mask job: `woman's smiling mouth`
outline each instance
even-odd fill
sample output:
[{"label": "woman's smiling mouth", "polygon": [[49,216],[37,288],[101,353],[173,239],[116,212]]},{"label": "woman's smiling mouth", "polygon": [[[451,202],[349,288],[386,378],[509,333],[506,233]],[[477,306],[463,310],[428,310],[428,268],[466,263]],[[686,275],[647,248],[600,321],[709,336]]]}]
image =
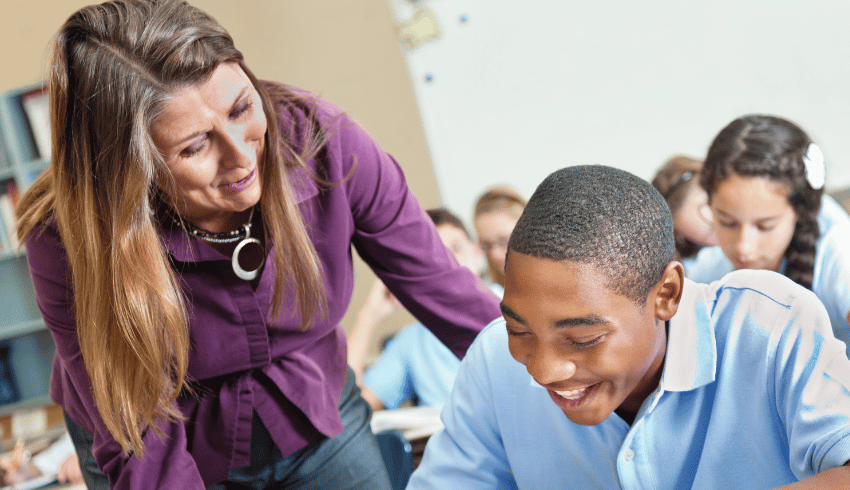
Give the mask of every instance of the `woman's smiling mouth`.
[{"label": "woman's smiling mouth", "polygon": [[243,190],[250,186],[256,179],[257,174],[257,170],[255,167],[246,177],[238,181],[232,183],[226,184],[222,184],[221,188],[222,187],[229,190],[234,192],[238,192]]}]

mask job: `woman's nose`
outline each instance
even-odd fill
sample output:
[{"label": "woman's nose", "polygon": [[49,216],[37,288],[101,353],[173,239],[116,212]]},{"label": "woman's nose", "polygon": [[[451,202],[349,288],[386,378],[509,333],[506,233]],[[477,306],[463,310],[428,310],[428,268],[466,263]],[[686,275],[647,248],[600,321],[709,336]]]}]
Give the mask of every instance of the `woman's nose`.
[{"label": "woman's nose", "polygon": [[223,148],[222,163],[228,167],[253,167],[256,162],[258,141],[250,132],[247,128],[241,125],[230,125],[224,133],[222,144]]}]

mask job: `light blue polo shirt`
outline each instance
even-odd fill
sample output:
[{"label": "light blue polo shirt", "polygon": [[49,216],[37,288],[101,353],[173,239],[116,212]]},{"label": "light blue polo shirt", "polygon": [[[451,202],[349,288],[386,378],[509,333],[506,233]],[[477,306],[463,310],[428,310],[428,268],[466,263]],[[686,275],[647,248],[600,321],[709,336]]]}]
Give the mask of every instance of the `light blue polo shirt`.
[{"label": "light blue polo shirt", "polygon": [[[850,307],[850,217],[836,201],[824,194],[818,220],[821,233],[816,243],[816,251],[812,290],[824,304],[832,324],[834,335],[846,344],[846,352],[850,357],[850,325],[847,318]],[[719,279],[735,269],[719,246],[703,248],[696,256],[682,261],[687,277],[697,282],[708,283]],[[782,272],[786,268],[783,261]]]},{"label": "light blue polo shirt", "polygon": [[680,308],[670,323],[668,347],[661,384],[645,402],[631,427],[614,413],[599,426],[574,425],[509,353],[504,319],[493,322],[476,339],[462,363],[454,389],[441,415],[445,428],[430,438],[423,460],[412,477],[407,490],[437,489],[630,489],[769,489],[802,479],[850,460],[850,364],[842,344],[834,338],[825,310],[813,294],[779,274],[766,271],[737,271],[710,286],[686,281]]},{"label": "light blue polo shirt", "polygon": [[[404,327],[387,343],[378,359],[365,371],[363,383],[376,394],[387,409],[394,409],[415,395],[419,406],[441,406],[449,396],[460,364],[460,359],[429,330],[422,324],[417,322]],[[500,299],[503,295],[503,287],[492,283],[489,287]]]}]

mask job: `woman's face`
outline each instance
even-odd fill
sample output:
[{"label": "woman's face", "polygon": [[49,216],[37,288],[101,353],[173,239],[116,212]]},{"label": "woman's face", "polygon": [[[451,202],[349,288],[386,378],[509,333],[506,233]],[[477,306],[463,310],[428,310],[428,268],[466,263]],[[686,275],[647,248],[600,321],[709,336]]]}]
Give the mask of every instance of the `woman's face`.
[{"label": "woman's face", "polygon": [[259,202],[261,191],[260,164],[264,150],[267,122],[259,95],[250,80],[238,64],[229,62],[219,65],[208,80],[201,85],[182,88],[166,103],[163,115],[152,126],[152,138],[163,156],[174,182],[161,182],[171,204],[182,217],[197,226],[215,232],[229,231],[241,225],[244,217],[236,216]]},{"label": "woman's face", "polygon": [[506,256],[509,238],[519,218],[505,209],[481,214],[475,218],[474,223],[480,246],[486,257],[491,270],[499,272],[502,276],[494,279],[498,282],[503,282]]},{"label": "woman's face", "polygon": [[724,253],[736,269],[762,269],[779,271],[785,252],[792,239],[797,219],[797,215],[787,198],[788,190],[786,186],[763,177],[750,177],[733,174],[717,186],[711,201],[711,205],[719,243]]},{"label": "woman's face", "polygon": [[704,189],[693,178],[691,181],[686,183],[687,187],[686,194],[680,206],[673,215],[674,229],[680,234],[690,241],[701,246],[712,246],[717,245],[717,237],[713,225],[712,213],[708,203],[708,196]]}]

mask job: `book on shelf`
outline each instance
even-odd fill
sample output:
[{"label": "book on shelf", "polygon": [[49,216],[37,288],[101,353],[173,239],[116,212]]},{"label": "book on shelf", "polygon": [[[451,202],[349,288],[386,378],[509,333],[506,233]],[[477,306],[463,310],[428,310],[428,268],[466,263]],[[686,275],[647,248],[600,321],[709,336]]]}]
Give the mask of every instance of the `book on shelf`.
[{"label": "book on shelf", "polygon": [[20,399],[19,392],[11,363],[11,344],[7,339],[0,341],[0,405],[16,402]]},{"label": "book on shelf", "polygon": [[42,87],[25,93],[21,95],[20,99],[22,107],[26,115],[38,153],[41,158],[49,158],[51,154],[51,141],[48,106],[48,93],[46,89]]},{"label": "book on shelf", "polygon": [[19,198],[17,187],[14,180],[7,180],[0,185],[0,216],[4,224],[9,244],[13,250],[17,247],[17,242],[16,221],[15,210]]},{"label": "book on shelf", "polygon": [[[4,144],[3,138],[4,137],[0,136],[0,170],[8,168],[11,166]],[[2,135],[2,131],[0,131],[0,135]]]}]

